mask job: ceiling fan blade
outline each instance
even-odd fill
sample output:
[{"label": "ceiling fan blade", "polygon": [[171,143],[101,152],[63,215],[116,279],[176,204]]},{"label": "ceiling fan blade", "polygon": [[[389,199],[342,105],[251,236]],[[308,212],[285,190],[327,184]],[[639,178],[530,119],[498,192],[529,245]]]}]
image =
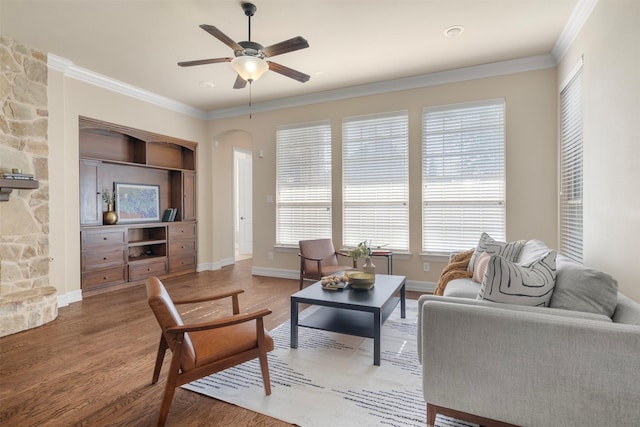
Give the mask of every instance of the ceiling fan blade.
[{"label": "ceiling fan blade", "polygon": [[241,89],[245,87],[246,87],[247,81],[243,79],[240,75],[237,75],[237,77],[233,87],[235,89]]},{"label": "ceiling fan blade", "polygon": [[240,45],[222,32],[214,26],[206,24],[202,24],[200,27],[219,40],[231,48],[235,51],[241,51],[244,49]]},{"label": "ceiling fan blade", "polygon": [[265,56],[270,57],[309,47],[307,40],[300,36],[298,36],[291,39],[263,48],[262,52],[263,52]]},{"label": "ceiling fan blade", "polygon": [[178,65],[184,67],[192,66],[209,64],[225,62],[231,62],[232,58],[215,58],[211,59],[208,59],[189,61],[182,62],[178,62]]},{"label": "ceiling fan blade", "polygon": [[308,75],[280,64],[269,61],[267,61],[270,70],[281,74],[303,83],[309,80],[310,76]]}]

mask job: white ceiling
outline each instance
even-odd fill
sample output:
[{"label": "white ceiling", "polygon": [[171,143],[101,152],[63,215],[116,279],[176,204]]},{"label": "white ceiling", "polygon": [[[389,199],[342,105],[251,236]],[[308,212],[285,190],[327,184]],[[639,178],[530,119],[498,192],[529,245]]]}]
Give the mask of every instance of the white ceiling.
[{"label": "white ceiling", "polygon": [[[252,102],[258,103],[471,66],[534,56],[551,54],[579,0],[306,0],[254,0],[258,11],[252,19],[252,40],[266,46],[300,35],[308,40],[310,48],[276,56],[274,61],[311,75],[309,82],[301,83],[270,71],[252,85]],[[247,105],[250,89],[233,90],[235,75],[228,62],[185,68],[176,66],[178,61],[234,56],[230,48],[198,27],[201,23],[214,25],[235,41],[247,40],[248,22],[238,0],[195,1],[191,0],[0,0],[0,33],[71,61],[74,65],[207,112]],[[464,33],[454,38],[444,37],[443,30],[452,25],[464,25]],[[212,82],[213,88],[202,87],[199,82]]]}]

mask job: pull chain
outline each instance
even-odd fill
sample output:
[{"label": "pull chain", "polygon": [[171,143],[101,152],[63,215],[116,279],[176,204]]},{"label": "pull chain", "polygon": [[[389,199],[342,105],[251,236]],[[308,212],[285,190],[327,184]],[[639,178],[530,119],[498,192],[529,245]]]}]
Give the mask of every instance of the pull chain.
[{"label": "pull chain", "polygon": [[252,90],[251,92],[252,87],[252,83],[250,81],[249,84],[249,117],[251,120],[252,116]]}]

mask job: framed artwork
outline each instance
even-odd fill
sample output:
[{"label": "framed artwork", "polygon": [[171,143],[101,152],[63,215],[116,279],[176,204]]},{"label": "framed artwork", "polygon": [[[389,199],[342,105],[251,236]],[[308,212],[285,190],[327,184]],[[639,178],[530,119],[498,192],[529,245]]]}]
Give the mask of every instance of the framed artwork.
[{"label": "framed artwork", "polygon": [[116,211],[119,223],[160,221],[160,210],[159,185],[115,183],[116,201]]}]

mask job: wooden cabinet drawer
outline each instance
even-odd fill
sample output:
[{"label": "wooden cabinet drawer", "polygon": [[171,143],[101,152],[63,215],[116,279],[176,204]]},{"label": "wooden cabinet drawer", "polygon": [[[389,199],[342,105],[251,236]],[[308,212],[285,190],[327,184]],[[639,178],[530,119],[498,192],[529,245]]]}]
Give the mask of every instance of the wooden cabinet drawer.
[{"label": "wooden cabinet drawer", "polygon": [[190,240],[175,240],[171,241],[169,249],[169,255],[173,257],[174,256],[178,256],[189,255],[195,253],[196,249],[196,243],[194,239]]},{"label": "wooden cabinet drawer", "polygon": [[178,257],[171,257],[169,261],[169,269],[170,273],[185,271],[195,271],[196,267],[196,254],[191,255]]},{"label": "wooden cabinet drawer", "polygon": [[82,249],[86,251],[108,247],[125,246],[127,241],[126,230],[121,228],[105,230],[88,230],[82,232]]},{"label": "wooden cabinet drawer", "polygon": [[179,223],[172,223],[169,228],[169,239],[183,239],[181,238],[190,239],[194,239],[196,235],[196,222],[181,222]]},{"label": "wooden cabinet drawer", "polygon": [[132,281],[143,279],[152,276],[156,276],[163,275],[167,273],[167,259],[164,257],[156,259],[140,262],[133,263],[129,264],[129,280]]},{"label": "wooden cabinet drawer", "polygon": [[84,271],[101,269],[114,266],[125,266],[127,259],[127,254],[125,249],[121,247],[114,249],[102,249],[98,251],[86,252],[82,252],[82,270]]},{"label": "wooden cabinet drawer", "polygon": [[124,283],[126,280],[126,266],[118,267],[85,273],[82,276],[82,287],[85,289],[91,287],[108,284]]}]

